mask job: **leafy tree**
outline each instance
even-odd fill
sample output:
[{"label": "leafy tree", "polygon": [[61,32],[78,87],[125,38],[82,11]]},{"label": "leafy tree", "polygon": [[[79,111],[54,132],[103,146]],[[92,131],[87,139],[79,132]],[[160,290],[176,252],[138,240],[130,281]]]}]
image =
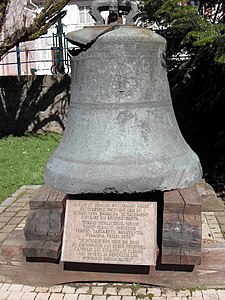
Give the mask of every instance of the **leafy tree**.
[{"label": "leafy tree", "polygon": [[[17,44],[24,41],[33,40],[46,33],[49,27],[53,25],[56,21],[59,13],[63,8],[70,0],[47,0],[45,5],[43,9],[36,16],[30,24],[20,23],[20,26],[13,26],[15,27],[14,31],[4,37],[3,41],[0,44],[0,59],[12,48]],[[11,3],[16,3],[15,0],[1,0],[0,7],[0,32],[2,31],[5,21],[6,23],[7,16],[10,16],[10,7],[9,9]],[[14,6],[14,10],[16,10],[16,4]],[[18,18],[21,16],[17,16]]]},{"label": "leafy tree", "polygon": [[148,27],[154,27],[158,33],[167,39],[167,61],[168,73],[175,110],[180,127],[187,141],[199,155],[202,163],[206,179],[225,195],[224,191],[225,171],[225,130],[224,126],[225,96],[225,4],[223,0],[215,0],[195,1],[195,6],[188,5],[190,3],[179,0],[143,0],[142,5],[142,25]]},{"label": "leafy tree", "polygon": [[[217,62],[225,63],[225,48],[224,44],[225,40],[225,4],[220,1],[204,1],[205,11],[205,15],[201,13],[203,6],[203,2],[198,6],[185,5],[179,0],[143,0],[144,5],[143,10],[142,20],[145,26],[151,27],[152,22],[156,24],[158,28],[158,32],[166,38],[169,44],[168,51],[169,58],[171,57],[185,51],[185,53],[192,55],[200,55],[203,50],[203,52],[207,51],[214,59]],[[210,14],[208,13],[212,10],[214,11]]]}]

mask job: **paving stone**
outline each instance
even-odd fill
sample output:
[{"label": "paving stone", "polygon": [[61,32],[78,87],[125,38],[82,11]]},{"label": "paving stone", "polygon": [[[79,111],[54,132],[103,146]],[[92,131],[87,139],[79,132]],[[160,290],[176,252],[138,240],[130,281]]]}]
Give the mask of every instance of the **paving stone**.
[{"label": "paving stone", "polygon": [[7,237],[8,237],[9,233],[1,232],[0,233],[0,242],[4,241]]},{"label": "paving stone", "polygon": [[214,216],[215,215],[214,212],[205,212],[205,215],[208,216]]},{"label": "paving stone", "polygon": [[15,230],[23,230],[25,226],[24,222],[22,222],[17,225]]},{"label": "paving stone", "polygon": [[110,285],[114,286],[118,286],[119,287],[124,286],[124,283],[113,283]]},{"label": "paving stone", "polygon": [[217,222],[217,220],[215,216],[211,216],[209,217],[207,216],[206,218],[209,225],[210,225]]},{"label": "paving stone", "polygon": [[[118,296],[112,295],[114,296],[109,296],[108,295],[107,300],[121,300],[121,297],[123,296]],[[149,300],[149,299],[148,298],[148,300]]]},{"label": "paving stone", "polygon": [[41,185],[24,185],[20,187],[20,189],[31,190],[36,190],[41,188],[43,186]]},{"label": "paving stone", "polygon": [[[108,283],[104,283],[100,282],[101,283],[95,283],[95,285],[99,286],[103,286],[108,285]],[[93,282],[92,285],[94,285]]]},{"label": "paving stone", "polygon": [[32,292],[26,291],[28,292],[24,292],[24,294],[21,299],[22,300],[34,300],[37,294],[36,292]]},{"label": "paving stone", "polygon": [[176,296],[176,292],[174,290],[168,289],[163,289],[162,291],[162,295],[166,295],[167,297],[171,296],[175,297]]},{"label": "paving stone", "polygon": [[23,225],[27,224],[26,223],[26,218],[24,218],[20,224]]},{"label": "paving stone", "polygon": [[27,285],[24,285],[22,289],[22,291],[27,292],[34,292],[35,288],[35,287]]},{"label": "paving stone", "polygon": [[57,293],[52,293],[50,296],[49,300],[62,300],[64,296],[63,294]]},{"label": "paving stone", "polygon": [[97,286],[93,287],[92,288],[92,294],[95,295],[103,295],[103,287]]},{"label": "paving stone", "polygon": [[99,295],[94,295],[93,298],[93,300],[106,300],[107,297],[102,295],[101,296]]},{"label": "paving stone", "polygon": [[22,209],[18,207],[14,207],[10,206],[6,209],[6,212],[15,212],[16,213]]},{"label": "paving stone", "polygon": [[221,243],[225,243],[225,242],[224,238],[216,238],[216,242]]},{"label": "paving stone", "polygon": [[225,225],[225,218],[224,217],[220,217],[219,216],[218,221],[220,225],[221,227],[221,225]]},{"label": "paving stone", "polygon": [[221,233],[221,230],[219,225],[217,226],[213,227],[215,226],[210,227],[213,234],[214,233]]},{"label": "paving stone", "polygon": [[153,297],[152,300],[165,300],[168,298],[165,296],[158,296],[160,297],[157,296],[155,297]]},{"label": "paving stone", "polygon": [[[132,289],[130,288],[121,288],[118,293],[118,295],[123,295],[121,296],[125,295],[124,296],[126,295],[128,296],[132,295]],[[127,300],[129,300],[128,298]]]},{"label": "paving stone", "polygon": [[35,299],[36,300],[48,300],[50,296],[50,293],[44,293],[40,292],[42,293],[38,293]]},{"label": "paving stone", "polygon": [[21,221],[25,218],[23,217],[18,217],[16,216],[7,223],[10,225],[14,224],[17,225],[20,223],[21,223]]},{"label": "paving stone", "polygon": [[153,294],[156,298],[157,297],[161,296],[161,289],[159,288],[148,288],[147,291],[147,295],[149,294]]},{"label": "paving stone", "polygon": [[16,226],[17,225],[8,225],[8,224],[4,226],[1,230],[1,232],[6,233],[11,233],[14,229]]},{"label": "paving stone", "polygon": [[92,295],[88,295],[80,294],[78,298],[78,300],[91,300],[92,299]]},{"label": "paving stone", "polygon": [[206,216],[204,212],[202,212],[201,215],[201,219],[204,220],[206,219]]},{"label": "paving stone", "polygon": [[217,214],[216,212],[216,217],[219,223],[224,225],[225,223],[225,213],[223,212],[218,212]]},{"label": "paving stone", "polygon": [[201,299],[202,295],[202,290],[195,290],[191,291],[191,296],[194,297],[200,297]]},{"label": "paving stone", "polygon": [[221,230],[223,231],[225,229],[225,225],[221,224]]},{"label": "paving stone", "polygon": [[25,202],[21,202],[17,201],[13,203],[12,206],[13,207],[18,207],[18,209],[22,209],[26,204]]},{"label": "paving stone", "polygon": [[11,285],[12,284],[5,283],[1,286],[0,290],[3,291],[8,291],[8,290]]},{"label": "paving stone", "polygon": [[212,217],[208,218],[207,216],[207,221],[210,227],[212,227],[216,225],[218,225],[218,223],[216,217],[210,218]]},{"label": "paving stone", "polygon": [[136,296],[124,296],[123,295],[122,300],[136,300]]},{"label": "paving stone", "polygon": [[29,202],[32,196],[33,198],[34,194],[37,194],[33,192],[31,193],[28,192],[26,193],[19,198],[18,199],[16,202],[23,203],[24,203],[24,204]]},{"label": "paving stone", "polygon": [[145,288],[138,288],[135,292],[134,294],[137,296],[143,295],[146,296],[147,289]]},{"label": "paving stone", "polygon": [[221,232],[215,232],[217,233],[213,233],[213,235],[215,239],[219,238],[223,238],[223,236]]},{"label": "paving stone", "polygon": [[208,290],[204,290],[202,291],[203,297],[204,300],[218,300],[218,296],[217,293],[215,289],[206,289]]},{"label": "paving stone", "polygon": [[17,191],[12,194],[12,197],[15,197],[17,199],[23,195],[24,195],[25,191],[26,190],[21,190],[20,187]]},{"label": "paving stone", "polygon": [[211,230],[208,224],[203,223],[202,226],[202,237],[203,239],[207,239],[210,237],[208,236],[212,234],[211,231]]},{"label": "paving stone", "polygon": [[209,226],[209,224],[207,218],[206,217],[202,220],[203,224],[205,224]]},{"label": "paving stone", "polygon": [[16,199],[15,197],[9,197],[5,199],[1,204],[3,206],[8,206],[12,204]]},{"label": "paving stone", "polygon": [[63,300],[77,300],[78,296],[78,294],[65,294]]},{"label": "paving stone", "polygon": [[49,289],[48,287],[36,287],[35,292],[46,293],[50,290]]},{"label": "paving stone", "polygon": [[63,293],[74,294],[75,292],[75,287],[65,286],[64,285],[62,292]]},{"label": "paving stone", "polygon": [[218,220],[217,222],[216,214],[212,219],[210,216],[209,223],[211,226],[218,225]]},{"label": "paving stone", "polygon": [[117,293],[117,288],[115,287],[107,287],[104,293],[106,295],[117,295],[118,291]]},{"label": "paving stone", "polygon": [[188,300],[204,300],[202,296],[192,296],[194,297],[189,297]]},{"label": "paving stone", "polygon": [[83,287],[78,287],[80,288],[76,289],[76,294],[84,294],[88,293],[88,292],[90,288],[89,286],[81,286]]},{"label": "paving stone", "polygon": [[0,290],[0,300],[6,300],[8,297],[10,293],[11,292],[7,291]]},{"label": "paving stone", "polygon": [[24,294],[24,292],[18,291],[11,291],[7,299],[8,300],[21,300],[21,299]]},{"label": "paving stone", "polygon": [[216,217],[219,216],[225,217],[225,212],[223,211],[219,212],[215,212]]},{"label": "paving stone", "polygon": [[21,291],[24,285],[18,284],[11,284],[11,285],[8,290],[9,291],[19,291],[17,292]]},{"label": "paving stone", "polygon": [[0,205],[0,214],[7,208],[5,207]]},{"label": "paving stone", "polygon": [[23,210],[19,211],[16,215],[18,217],[26,217],[28,215],[29,211],[27,210]]},{"label": "paving stone", "polygon": [[217,293],[219,300],[225,300],[225,290],[217,290]]},{"label": "paving stone", "polygon": [[49,292],[55,293],[59,293],[62,292],[63,286],[61,285],[54,285],[56,286],[52,286],[49,288]]},{"label": "paving stone", "polygon": [[167,296],[167,298],[165,299],[170,300],[181,300],[182,297],[176,296]]},{"label": "paving stone", "polygon": [[181,290],[177,292],[177,296],[182,297],[183,296],[190,297],[191,295],[190,291],[188,290]]},{"label": "paving stone", "polygon": [[5,224],[9,222],[11,219],[11,217],[9,216],[4,215],[5,212],[3,212],[0,216],[0,221],[1,223],[5,223]]},{"label": "paving stone", "polygon": [[15,206],[17,206],[21,209],[19,210],[23,210],[27,204],[28,206],[29,204],[29,200],[30,202],[31,198],[25,198],[27,199],[22,199],[15,202],[13,205],[15,204]]},{"label": "paving stone", "polygon": [[1,217],[6,217],[13,218],[11,217],[15,216],[16,212],[14,211],[6,211],[8,210],[4,211],[1,215]]}]

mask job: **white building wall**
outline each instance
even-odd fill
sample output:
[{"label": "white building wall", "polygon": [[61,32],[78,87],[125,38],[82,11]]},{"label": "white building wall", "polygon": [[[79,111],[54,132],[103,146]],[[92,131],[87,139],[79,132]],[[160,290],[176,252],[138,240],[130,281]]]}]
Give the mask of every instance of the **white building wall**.
[{"label": "white building wall", "polygon": [[[76,2],[72,1],[67,5],[66,5],[64,9],[67,13],[62,19],[63,27],[65,33],[72,31],[81,29],[85,26],[94,24],[94,20],[91,17],[88,12],[89,10],[89,6],[91,1],[80,1]],[[53,45],[53,41],[52,37],[53,33],[56,33],[56,26],[52,26],[48,31],[48,33],[35,41],[35,49],[47,49],[44,51],[37,51],[36,55],[37,61],[36,66],[37,72],[35,73],[39,75],[46,74],[51,74],[51,71],[53,55],[51,48]],[[68,47],[73,47],[70,43]],[[66,73],[67,72],[71,71],[66,69]]]},{"label": "white building wall", "polygon": [[[35,69],[38,70],[34,73],[40,75],[51,74],[52,61],[53,55],[51,49],[53,45],[53,41],[52,34],[56,33],[56,29],[55,25],[49,29],[47,34],[34,41],[26,42],[20,44],[21,54],[21,65],[22,75],[31,75],[31,69]],[[81,29],[85,26],[89,26],[94,24],[94,21],[88,13],[91,0],[71,0],[68,4],[64,9],[68,12],[62,20],[62,22],[65,26],[64,27],[64,32],[66,33],[72,31]],[[17,71],[16,58],[16,53],[14,48],[12,53],[10,53],[4,57],[0,63],[0,75],[18,75]],[[31,14],[32,14],[29,10],[23,9],[23,13],[29,14],[29,22],[31,21]],[[18,1],[22,3],[24,8],[26,0],[11,0],[14,1]],[[6,65],[5,64],[10,62],[15,64]],[[68,47],[73,47],[70,43]],[[39,12],[40,10],[43,8],[39,8]],[[35,17],[34,13],[32,17]]]}]

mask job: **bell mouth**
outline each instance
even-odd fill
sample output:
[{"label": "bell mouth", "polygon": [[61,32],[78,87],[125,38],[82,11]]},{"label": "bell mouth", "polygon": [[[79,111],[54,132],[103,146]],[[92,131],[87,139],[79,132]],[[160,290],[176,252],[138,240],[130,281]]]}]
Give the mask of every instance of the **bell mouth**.
[{"label": "bell mouth", "polygon": [[[188,153],[182,157],[182,163],[179,158],[166,160],[159,168],[159,162],[124,164],[117,164],[113,163],[109,164],[97,162],[93,164],[89,164],[76,161],[75,162],[61,158],[55,154],[50,159],[47,164],[45,172],[45,183],[50,186],[60,191],[70,194],[93,193],[116,193],[120,194],[125,193],[141,193],[150,192],[155,190],[159,191],[163,191],[189,187],[196,183],[200,179],[202,178],[202,169],[198,158],[195,154],[194,156]],[[180,168],[176,167],[180,164]]]}]

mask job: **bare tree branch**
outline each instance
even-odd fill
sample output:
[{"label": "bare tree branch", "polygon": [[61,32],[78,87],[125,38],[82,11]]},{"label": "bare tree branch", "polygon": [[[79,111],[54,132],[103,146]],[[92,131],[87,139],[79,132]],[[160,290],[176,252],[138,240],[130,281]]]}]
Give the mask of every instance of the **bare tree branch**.
[{"label": "bare tree branch", "polygon": [[2,30],[2,26],[3,26],[5,20],[7,7],[9,0],[2,0],[0,4],[0,31]]},{"label": "bare tree branch", "polygon": [[[70,0],[48,0],[45,5],[42,11],[38,14],[30,25],[26,27],[25,26],[16,30],[11,36],[6,37],[0,46],[0,59],[5,54],[18,43],[36,39],[47,32],[47,31],[57,20],[57,15]],[[9,0],[5,0],[3,1],[9,2]]]}]

